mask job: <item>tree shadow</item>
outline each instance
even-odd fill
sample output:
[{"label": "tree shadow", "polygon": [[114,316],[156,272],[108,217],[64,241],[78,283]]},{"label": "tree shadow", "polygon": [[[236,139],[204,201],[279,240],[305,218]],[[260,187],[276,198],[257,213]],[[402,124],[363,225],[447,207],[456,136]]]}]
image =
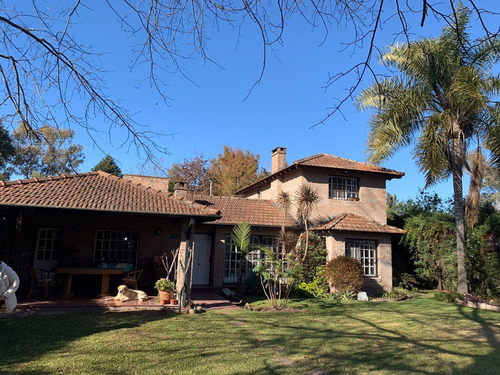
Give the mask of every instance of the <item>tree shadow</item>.
[{"label": "tree shadow", "polygon": [[[0,374],[3,367],[6,371],[9,367],[17,364],[35,361],[48,353],[61,350],[73,341],[96,334],[122,329],[136,328],[146,323],[170,318],[177,315],[163,311],[151,311],[112,313],[104,313],[84,311],[67,313],[63,317],[59,314],[47,315],[33,315],[18,319],[0,319],[0,330],[2,338],[0,342]],[[40,370],[36,374],[47,374],[52,372]],[[89,319],[89,315],[94,315],[93,319]],[[31,369],[26,373],[32,373]]]},{"label": "tree shadow", "polygon": [[[468,374],[483,374],[496,373],[490,367],[499,364],[498,340],[495,335],[500,333],[500,327],[490,323],[475,312],[459,311],[463,316],[480,324],[482,329],[481,335],[487,339],[489,346],[494,349],[487,354],[480,356],[465,352],[461,347],[465,339],[453,330],[453,320],[457,315],[444,313],[442,317],[450,327],[445,329],[442,335],[437,332],[424,338],[410,329],[406,332],[400,328],[392,330],[385,321],[382,325],[375,321],[363,318],[358,314],[350,314],[349,309],[359,307],[348,306],[335,311],[332,320],[338,319],[338,328],[334,326],[313,327],[307,320],[302,321],[300,315],[295,318],[290,314],[284,315],[280,322],[262,319],[258,324],[269,332],[275,330],[281,334],[269,335],[267,339],[254,341],[249,337],[252,345],[264,346],[271,350],[276,347],[287,348],[284,355],[290,358],[300,358],[294,366],[296,373],[313,373],[317,371],[329,374],[360,373],[379,371],[386,373],[439,374],[453,373]],[[402,320],[409,322],[408,326],[423,327],[435,317],[433,313],[409,312],[399,311]],[[278,361],[270,359],[267,368],[247,373],[254,374],[272,374],[295,373]],[[469,357],[474,363],[464,369],[462,364],[453,361],[458,357]],[[344,321],[357,322],[360,330],[345,330],[342,325]],[[326,304],[318,303],[321,308],[320,314],[327,313]],[[288,320],[291,324],[283,330],[283,322]],[[387,307],[387,313],[396,313],[392,307]],[[377,309],[382,315],[385,309]],[[367,303],[360,309],[369,308]],[[425,361],[427,354],[430,361]]]},{"label": "tree shadow", "polygon": [[[470,366],[462,370],[457,372],[457,374],[485,374],[483,367],[485,363],[493,364],[499,360],[500,356],[500,314],[496,313],[498,316],[498,321],[495,328],[495,325],[489,322],[483,317],[480,309],[472,308],[463,306],[459,306],[459,312],[464,318],[477,323],[480,324],[481,330],[479,333],[487,342],[489,346],[493,349],[490,353],[482,356],[474,356],[474,363]],[[500,373],[500,366],[492,369],[493,373]],[[489,313],[493,315],[494,313]]]}]

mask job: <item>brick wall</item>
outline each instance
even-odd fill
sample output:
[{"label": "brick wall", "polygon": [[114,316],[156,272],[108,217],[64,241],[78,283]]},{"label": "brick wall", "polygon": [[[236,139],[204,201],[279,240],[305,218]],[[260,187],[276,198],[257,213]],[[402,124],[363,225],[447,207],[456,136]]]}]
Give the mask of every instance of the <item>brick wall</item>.
[{"label": "brick wall", "polygon": [[384,291],[389,291],[393,288],[392,275],[392,258],[391,239],[390,235],[384,234],[367,233],[359,232],[331,232],[326,238],[326,244],[328,253],[327,260],[340,256],[345,256],[345,238],[375,240],[377,244],[377,277],[366,277],[365,280],[364,290],[370,293],[380,293]]},{"label": "brick wall", "polygon": [[[10,252],[16,253],[21,251],[27,255],[16,267],[20,269],[20,273],[24,275],[24,269],[32,265],[38,228],[43,227],[58,228],[61,232],[61,242],[58,266],[96,266],[99,260],[93,260],[95,233],[98,229],[134,231],[139,232],[139,249],[137,260],[133,262],[135,268],[145,268],[141,281],[144,286],[152,287],[157,276],[154,272],[153,263],[154,257],[161,255],[166,251],[170,256],[170,250],[176,249],[180,244],[182,222],[188,219],[174,220],[170,218],[133,216],[129,215],[117,215],[70,211],[65,213],[40,210],[31,211],[24,211],[22,231],[20,235],[25,238],[24,243],[29,246],[13,243],[9,244]],[[24,284],[29,285],[29,280],[23,280]],[[157,234],[157,229],[161,229],[161,234]]]},{"label": "brick wall", "polygon": [[[316,189],[320,196],[320,200],[316,206],[311,216],[312,219],[327,219],[343,213],[354,213],[382,224],[387,224],[386,203],[386,181],[384,177],[375,174],[351,173],[347,174],[333,173],[327,170],[315,169],[304,169],[292,171],[281,178],[275,180],[270,183],[250,191],[244,196],[254,199],[259,199],[259,189],[261,190],[260,197],[262,199],[275,200],[280,190],[285,191],[293,195],[300,185],[305,182],[309,183]],[[340,175],[348,177],[354,177],[358,179],[359,187],[359,201],[352,201],[337,199],[329,199],[329,175]],[[296,216],[296,208],[292,206],[292,214]]]}]

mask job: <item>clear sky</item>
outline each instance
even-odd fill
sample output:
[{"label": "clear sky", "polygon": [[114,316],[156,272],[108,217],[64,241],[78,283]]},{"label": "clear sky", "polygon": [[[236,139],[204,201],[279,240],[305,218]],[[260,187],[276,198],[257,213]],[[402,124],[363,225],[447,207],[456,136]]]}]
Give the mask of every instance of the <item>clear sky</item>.
[{"label": "clear sky", "polygon": [[[222,152],[224,144],[260,154],[260,166],[271,170],[271,150],[278,146],[286,147],[288,162],[319,153],[326,153],[364,162],[369,113],[360,113],[350,100],[342,106],[342,114],[333,115],[325,123],[312,128],[340,98],[344,97],[352,80],[345,80],[324,90],[329,76],[344,70],[363,59],[366,51],[362,50],[353,55],[349,51],[341,52],[342,43],[350,40],[353,31],[332,27],[324,44],[324,29],[314,29],[299,18],[291,19],[285,29],[281,45],[275,45],[275,54],[269,54],[263,79],[245,101],[247,93],[259,76],[262,62],[262,47],[256,27],[250,23],[239,31],[225,26],[211,34],[212,39],[207,45],[207,53],[219,66],[195,56],[182,62],[185,72],[196,85],[177,73],[165,73],[163,78],[168,84],[166,94],[172,98],[169,106],[159,102],[158,95],[143,79],[147,74],[147,65],[131,71],[130,41],[108,9],[102,4],[80,12],[75,35],[81,42],[91,46],[95,52],[106,52],[100,57],[102,68],[108,71],[104,76],[108,95],[122,100],[122,104],[135,116],[136,121],[147,126],[149,130],[166,134],[157,141],[170,152],[165,155],[158,155],[165,167],[198,154],[211,158]],[[423,176],[419,173],[411,156],[411,149],[406,149],[384,163],[385,167],[405,172],[406,177],[388,182],[387,190],[401,199],[413,198],[424,185]],[[118,163],[124,173],[149,173],[141,167],[141,156],[133,149],[119,146],[119,141],[110,142],[104,133],[99,143]],[[86,159],[79,172],[88,171],[104,156],[80,129],[75,129],[77,134],[75,141],[83,145]],[[437,36],[443,27],[430,18],[422,30],[416,20],[412,30],[416,35]],[[430,189],[446,197],[452,194],[451,180]],[[385,42],[382,36],[377,42],[382,46],[392,39],[391,22],[383,25]],[[368,76],[361,87],[373,82]],[[103,126],[96,121],[95,127]]]}]

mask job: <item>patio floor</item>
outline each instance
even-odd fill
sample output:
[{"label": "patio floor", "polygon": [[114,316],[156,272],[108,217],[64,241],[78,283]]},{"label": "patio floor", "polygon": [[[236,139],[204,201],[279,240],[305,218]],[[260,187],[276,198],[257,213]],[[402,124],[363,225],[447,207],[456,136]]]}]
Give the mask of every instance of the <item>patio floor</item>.
[{"label": "patio floor", "polygon": [[[136,300],[123,302],[113,299],[113,296],[104,297],[80,296],[66,298],[55,296],[50,296],[46,299],[42,294],[33,295],[28,301],[26,298],[18,297],[18,303],[16,311],[13,315],[20,315],[22,316],[36,314],[63,313],[80,310],[100,310],[110,312],[141,311],[142,310],[174,310],[178,307],[174,305],[161,305],[156,295],[150,296],[147,301],[140,301]],[[209,310],[216,309],[237,309],[241,308],[234,303],[214,292],[192,292],[192,301],[195,306],[200,306],[205,309]],[[0,318],[10,316],[13,314],[6,314],[4,310],[0,310]]]}]

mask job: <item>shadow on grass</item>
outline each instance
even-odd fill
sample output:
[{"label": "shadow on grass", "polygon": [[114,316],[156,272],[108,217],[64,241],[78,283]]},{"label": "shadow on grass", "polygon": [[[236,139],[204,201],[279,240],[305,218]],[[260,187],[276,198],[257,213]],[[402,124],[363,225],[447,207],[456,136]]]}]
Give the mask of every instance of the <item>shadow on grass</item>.
[{"label": "shadow on grass", "polygon": [[[94,334],[138,327],[149,322],[171,318],[176,314],[159,311],[115,313],[86,312],[82,311],[61,315],[36,315],[18,319],[0,319],[0,330],[1,334],[0,347],[0,373],[6,372],[12,365],[34,361],[50,352],[60,351],[69,344],[74,341]],[[47,374],[52,373],[37,369],[37,374]],[[18,375],[25,372],[17,371]],[[31,370],[25,373],[33,373]]]},{"label": "shadow on grass", "polygon": [[459,306],[459,313],[466,319],[479,324],[482,330],[479,333],[493,350],[486,355],[474,357],[474,364],[456,374],[484,374],[482,368],[485,363],[492,365],[492,370],[500,374],[500,343],[497,337],[500,337],[500,314],[497,312],[498,320],[496,326],[484,319],[479,309],[475,309],[463,306]]},{"label": "shadow on grass", "polygon": [[[259,319],[257,331],[266,332],[266,339],[253,340],[249,334],[250,345],[259,345],[272,351],[276,348],[284,348],[269,359],[267,368],[245,373],[252,374],[316,373],[337,374],[362,374],[372,372],[382,373],[441,374],[493,374],[500,373],[500,355],[496,335],[500,334],[500,327],[496,324],[495,315],[487,315],[489,319],[484,319],[481,313],[471,309],[448,306],[441,311],[437,302],[428,302],[432,306],[415,304],[405,306],[404,302],[398,305],[391,303],[346,304],[327,301],[302,302],[305,308],[309,304],[318,310],[312,316],[303,318],[301,314],[285,314],[279,319]],[[474,337],[464,337],[463,332],[454,325],[461,315],[463,319],[461,323],[465,330],[470,329]],[[324,319],[315,319],[314,316],[331,315],[331,324],[324,324]],[[471,320],[480,325],[481,329],[480,336],[476,335],[477,325],[468,325],[467,320]],[[284,356],[296,362],[288,366],[279,360]],[[474,345],[481,346],[480,352],[488,354],[475,355]],[[383,316],[385,313],[394,318],[394,322]],[[375,310],[380,317],[375,316],[371,310]],[[482,339],[487,339],[487,347]],[[368,318],[364,316],[371,313]]]}]

